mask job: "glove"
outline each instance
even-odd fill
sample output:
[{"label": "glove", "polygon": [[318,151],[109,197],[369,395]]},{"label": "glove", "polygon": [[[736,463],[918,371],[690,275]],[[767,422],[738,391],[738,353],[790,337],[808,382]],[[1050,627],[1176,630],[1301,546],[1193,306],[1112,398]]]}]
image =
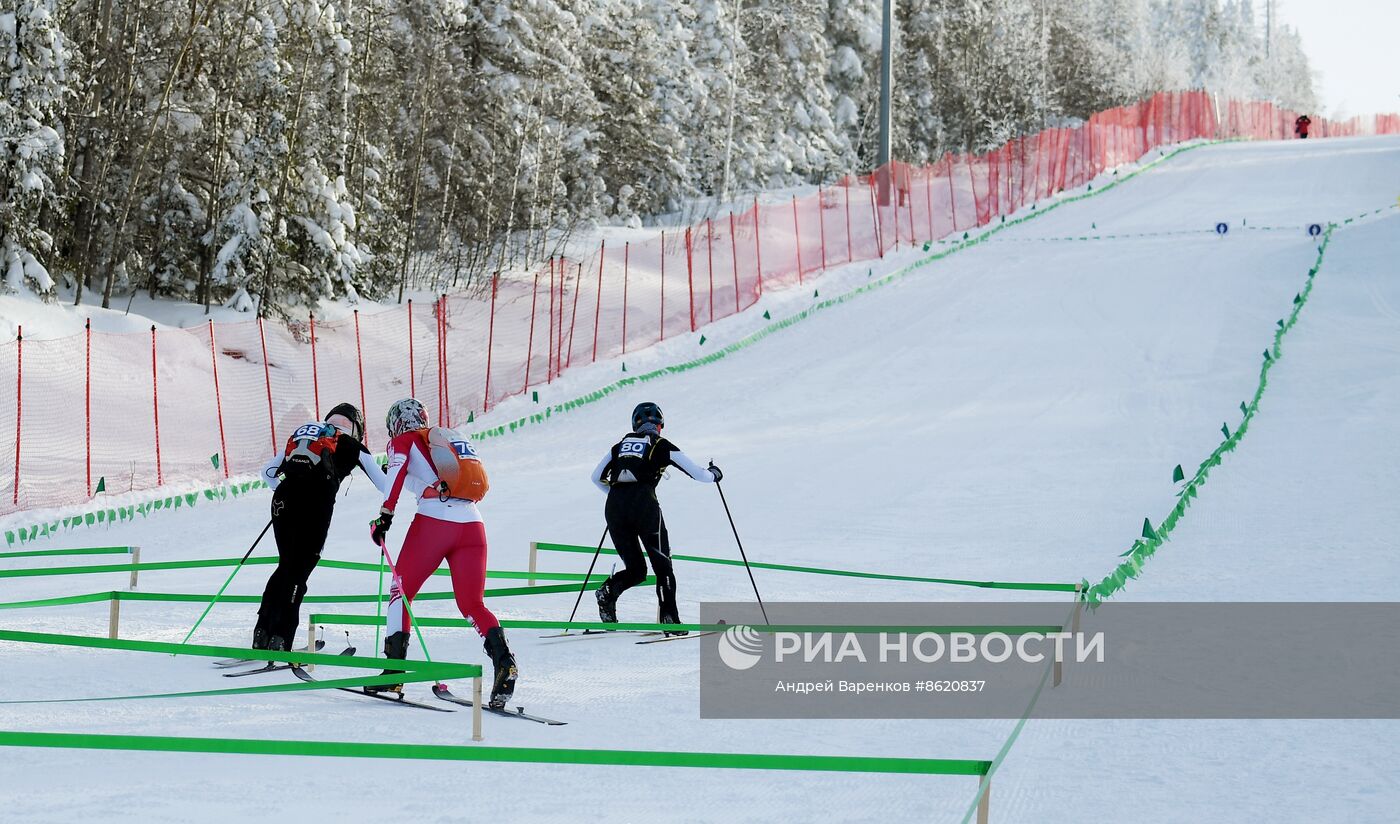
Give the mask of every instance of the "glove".
[{"label": "glove", "polygon": [[393,513],[385,509],[381,508],[379,516],[374,521],[370,522],[371,528],[371,537],[375,544],[379,545],[383,544],[392,523],[393,517]]},{"label": "glove", "polygon": [[717,483],[721,481],[723,477],[722,471],[711,461],[708,467],[709,470],[712,474],[715,482]]}]

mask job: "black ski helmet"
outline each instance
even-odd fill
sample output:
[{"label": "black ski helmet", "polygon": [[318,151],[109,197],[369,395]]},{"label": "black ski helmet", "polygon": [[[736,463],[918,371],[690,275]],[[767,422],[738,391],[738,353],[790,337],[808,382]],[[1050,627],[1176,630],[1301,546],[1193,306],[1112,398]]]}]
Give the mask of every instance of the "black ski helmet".
[{"label": "black ski helmet", "polygon": [[633,430],[637,432],[644,423],[654,423],[658,428],[664,426],[664,421],[662,411],[654,402],[643,402],[636,406],[632,414],[632,422]]},{"label": "black ski helmet", "polygon": [[358,440],[364,441],[365,420],[361,410],[349,403],[340,403],[331,409],[325,416],[326,421],[332,416],[341,415],[352,423],[353,430],[350,434]]}]

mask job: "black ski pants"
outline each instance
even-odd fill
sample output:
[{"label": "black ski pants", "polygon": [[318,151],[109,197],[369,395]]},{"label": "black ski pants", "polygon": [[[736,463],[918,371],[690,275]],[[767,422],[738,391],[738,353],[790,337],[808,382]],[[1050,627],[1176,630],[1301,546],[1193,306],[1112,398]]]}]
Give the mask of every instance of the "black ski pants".
[{"label": "black ski pants", "polygon": [[610,489],[605,508],[605,517],[612,539],[625,568],[611,575],[607,583],[615,596],[643,581],[646,577],[648,556],[655,576],[658,602],[662,616],[677,619],[676,582],[671,561],[669,541],[661,510],[653,488],[635,484],[616,484]]},{"label": "black ski pants", "polygon": [[257,625],[269,635],[279,636],[290,644],[299,628],[299,609],[307,590],[307,580],[319,561],[329,528],[335,501],[335,487],[328,479],[297,477],[287,477],[274,492],[271,507],[273,530],[278,548],[279,563],[268,581],[262,598]]}]

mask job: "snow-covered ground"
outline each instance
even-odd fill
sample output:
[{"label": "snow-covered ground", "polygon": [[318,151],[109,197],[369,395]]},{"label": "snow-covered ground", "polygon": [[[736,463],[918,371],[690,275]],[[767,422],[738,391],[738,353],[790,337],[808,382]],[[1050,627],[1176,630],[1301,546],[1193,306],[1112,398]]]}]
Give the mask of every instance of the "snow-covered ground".
[{"label": "snow-covered ground", "polygon": [[[1148,516],[1158,520],[1174,503],[1171,469],[1205,457],[1257,382],[1259,358],[1317,254],[1303,227],[1394,205],[1400,189],[1400,139],[1214,145],[1185,153],[1102,195],[1072,203],[802,322],[716,363],[646,383],[482,445],[494,486],[485,504],[493,569],[524,569],[531,539],[592,544],[601,530],[602,499],[585,476],[641,399],[665,409],[668,435],[695,458],[716,460],[750,559],[968,579],[1094,581],[1111,570]],[[1378,600],[1392,598],[1400,563],[1388,545],[1399,532],[1400,448],[1394,424],[1400,380],[1400,210],[1340,227],[1248,437],[1211,479],[1182,525],[1123,599]],[[259,815],[307,821],[841,820],[961,821],[976,788],[969,778],[10,749],[0,766],[0,808],[6,821],[231,821]],[[1400,783],[1389,764],[1400,741],[1400,722],[1031,721],[993,780],[992,821],[1393,821]],[[511,636],[522,671],[518,702],[571,723],[553,729],[487,716],[486,743],[516,746],[991,758],[1012,733],[1013,721],[728,721],[698,719],[698,642],[635,646],[620,638],[552,641],[518,629]],[[305,693],[178,700],[0,705],[0,729],[385,742],[468,743],[470,718],[390,708],[344,694]],[[214,688],[207,663],[161,656],[0,644],[0,701]],[[240,556],[266,518],[266,497],[251,496],[69,536],[50,545],[140,544],[143,561]],[[758,571],[765,600],[986,600],[988,593],[927,585]],[[673,476],[660,490],[676,552],[736,556],[728,525],[714,491]],[[377,501],[362,478],[341,499],[325,557],[374,561],[364,530]],[[696,619],[699,601],[745,599],[749,582],[737,567],[680,565],[682,617]],[[203,605],[123,604],[123,636],[178,642]],[[0,612],[4,628],[100,635],[107,610],[94,605]],[[122,587],[126,577],[0,579],[0,602]],[[195,641],[246,644],[252,605],[217,605]],[[143,573],[142,590],[212,593],[226,569]],[[571,594],[495,599],[501,618],[566,618]],[[465,630],[428,630],[433,658],[484,663],[478,640]],[[374,592],[373,573],[319,569],[311,594]],[[567,376],[559,397],[613,380],[602,365]],[[622,620],[650,620],[651,591],[637,589],[621,601]],[[756,327],[762,306],[717,328],[720,342]],[[258,594],[269,567],[248,567],[228,591]],[[545,555],[544,570],[583,572],[585,555]],[[826,280],[822,297],[866,280],[864,266]],[[883,260],[873,278],[921,257],[913,250]],[[640,362],[691,355],[674,341]],[[450,602],[421,602],[420,615],[452,616]],[[779,319],[795,308],[795,293],[769,304]],[[353,642],[366,652],[374,633],[352,627]],[[520,399],[492,412],[503,420],[517,415]],[[1047,239],[1092,234],[1117,236],[1095,242]]]}]

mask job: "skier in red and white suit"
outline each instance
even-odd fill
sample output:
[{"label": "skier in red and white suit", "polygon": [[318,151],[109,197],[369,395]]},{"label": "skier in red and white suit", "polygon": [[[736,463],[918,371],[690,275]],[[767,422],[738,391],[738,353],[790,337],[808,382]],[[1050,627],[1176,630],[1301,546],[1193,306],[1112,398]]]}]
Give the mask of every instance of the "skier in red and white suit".
[{"label": "skier in red and white suit", "polygon": [[[401,493],[407,488],[417,499],[417,513],[407,533],[395,566],[397,576],[391,585],[384,653],[389,658],[406,659],[410,636],[410,618],[407,607],[431,574],[446,560],[450,569],[456,604],[483,637],[485,649],[496,669],[490,705],[502,708],[513,692],[517,670],[498,620],[483,602],[487,563],[487,539],[482,518],[474,500],[449,496],[431,456],[427,414],[419,400],[409,398],[393,404],[385,421],[390,435],[385,497],[378,517],[372,524],[371,535],[376,544],[383,544]],[[453,445],[476,461],[475,452],[463,436],[457,435]]]}]

